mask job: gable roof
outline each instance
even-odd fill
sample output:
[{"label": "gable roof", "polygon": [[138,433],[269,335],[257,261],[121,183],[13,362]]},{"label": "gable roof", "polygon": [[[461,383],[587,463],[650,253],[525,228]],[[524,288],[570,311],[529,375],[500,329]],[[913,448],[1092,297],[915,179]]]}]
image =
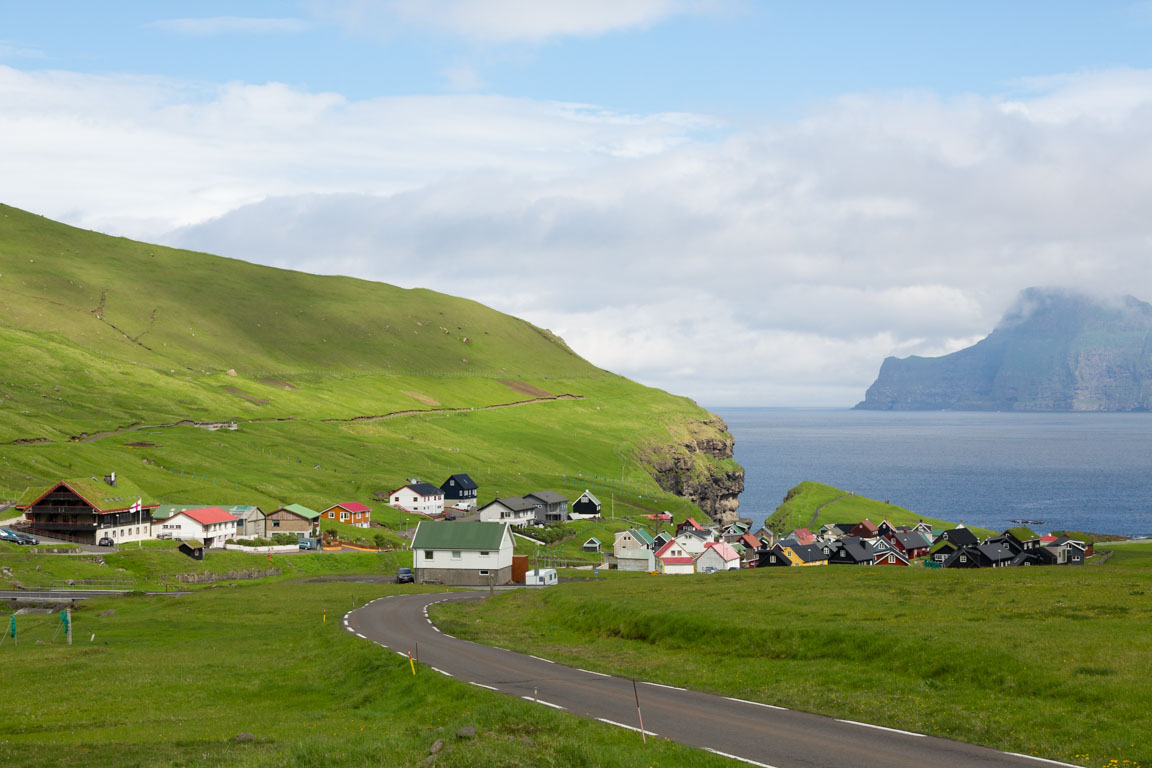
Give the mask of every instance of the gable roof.
[{"label": "gable roof", "polygon": [[495,504],[499,504],[514,512],[523,512],[532,511],[541,505],[528,500],[525,497],[515,496],[498,498],[484,505],[480,509],[481,511]]},{"label": "gable roof", "polygon": [[1008,529],[1003,532],[1004,535],[1012,535],[1018,542],[1022,543],[1040,538],[1031,528],[1026,525],[1019,525]]},{"label": "gable roof", "polygon": [[553,504],[562,503],[567,504],[568,498],[556,492],[549,490],[542,490],[526,494],[524,498],[534,498],[549,504]]},{"label": "gable roof", "polygon": [[878,526],[869,519],[866,519],[856,524],[851,530],[854,531],[858,529],[867,534],[867,537],[874,537],[878,532]]},{"label": "gable roof", "polygon": [[669,550],[678,545],[674,541],[670,541],[663,546],[655,553],[655,557],[666,564],[693,564],[695,560],[689,555],[674,555],[668,554]]},{"label": "gable roof", "polygon": [[958,527],[944,531],[937,538],[937,542],[942,539],[950,541],[962,547],[977,544],[979,540],[972,531],[962,525]]},{"label": "gable roof", "polygon": [[109,485],[101,479],[84,477],[61,480],[47,485],[36,486],[26,489],[16,507],[22,511],[38,502],[60,486],[64,486],[100,513],[126,511],[139,499],[142,503],[142,508],[149,509],[157,507],[158,503],[150,499],[140,488],[130,481],[119,477],[115,487]]},{"label": "gable roof", "polygon": [[870,542],[866,541],[862,538],[855,536],[848,536],[840,539],[841,549],[847,553],[847,557],[857,562],[861,562],[874,559],[876,554],[875,550]]},{"label": "gable roof", "polygon": [[449,476],[442,485],[441,488],[449,484],[449,481],[455,481],[457,488],[464,490],[474,490],[478,489],[478,485],[467,473],[457,473]]},{"label": "gable roof", "polygon": [[333,505],[323,511],[326,512],[339,508],[349,512],[355,513],[370,512],[370,508],[363,504],[358,502],[344,502]]},{"label": "gable roof", "polygon": [[623,548],[616,557],[617,560],[628,559],[648,560],[653,557],[653,553],[648,549],[640,547]]},{"label": "gable roof", "polygon": [[578,502],[581,499],[585,499],[594,503],[597,507],[601,507],[601,503],[598,498],[589,491],[590,490],[585,489],[581,495],[577,499]]},{"label": "gable roof", "polygon": [[197,504],[162,504],[149,511],[153,521],[168,519],[180,512],[198,508]]},{"label": "gable roof", "polygon": [[194,520],[202,525],[206,525],[232,521],[238,519],[222,508],[213,506],[180,511],[176,514],[181,514]]},{"label": "gable roof", "polygon": [[799,544],[791,546],[791,548],[798,558],[804,562],[815,562],[827,559],[820,546],[815,544]]},{"label": "gable roof", "polygon": [[644,529],[638,528],[629,529],[634,538],[635,538],[649,546],[653,545],[655,542],[655,538]]},{"label": "gable roof", "polygon": [[[254,512],[266,517],[266,513],[258,506],[252,505],[234,505],[223,508],[235,517],[239,518],[251,516]],[[152,518],[156,518],[155,512]]]},{"label": "gable roof", "polygon": [[736,540],[739,542],[750,548],[755,549],[761,546],[762,542],[750,533],[744,533]]},{"label": "gable roof", "polygon": [[717,542],[707,542],[705,545],[705,553],[710,549],[716,551],[724,561],[728,562],[740,559],[739,553],[730,545],[726,542],[721,541]]},{"label": "gable roof", "polygon": [[309,520],[315,520],[320,517],[320,513],[316,511],[298,504],[289,504],[280,508],[294,513]]},{"label": "gable roof", "polygon": [[411,549],[486,550],[499,550],[510,524],[497,522],[462,522],[448,523],[428,521],[420,521],[412,540]]},{"label": "gable roof", "polygon": [[418,495],[423,497],[434,496],[439,496],[443,495],[443,490],[436,486],[426,482],[408,483],[398,488],[390,494],[390,496],[406,488],[411,490]]},{"label": "gable roof", "polygon": [[582,546],[587,546],[593,544],[597,546],[601,546],[602,544],[599,539],[593,536],[588,539],[584,542]]},{"label": "gable roof", "polygon": [[894,532],[889,538],[898,541],[905,550],[920,549],[930,546],[929,544],[919,532]]},{"label": "gable roof", "polygon": [[689,525],[691,529],[702,531],[703,527],[696,522],[693,517],[690,517],[681,523],[681,525]]},{"label": "gable roof", "polygon": [[979,544],[976,547],[983,555],[993,562],[997,562],[1014,559],[1016,553],[1006,547],[993,543]]}]

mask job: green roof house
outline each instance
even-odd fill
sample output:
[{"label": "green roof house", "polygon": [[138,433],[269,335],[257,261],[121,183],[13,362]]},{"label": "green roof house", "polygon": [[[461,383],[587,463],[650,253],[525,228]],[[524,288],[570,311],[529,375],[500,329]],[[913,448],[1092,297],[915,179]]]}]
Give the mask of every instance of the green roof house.
[{"label": "green roof house", "polygon": [[460,586],[477,585],[481,586],[509,584],[512,580],[513,542],[509,523],[482,522],[421,521],[412,538],[413,566],[416,582]]},{"label": "green roof house", "polygon": [[317,532],[320,516],[320,512],[311,509],[298,504],[288,504],[266,515],[264,536],[271,536],[277,533],[294,533],[299,537],[309,537]]},{"label": "green roof house", "polygon": [[61,480],[51,484],[27,488],[16,508],[23,512],[31,530],[41,535],[94,545],[106,538],[118,543],[151,538],[151,511],[159,505],[133,483],[111,474],[102,478],[89,477]]}]

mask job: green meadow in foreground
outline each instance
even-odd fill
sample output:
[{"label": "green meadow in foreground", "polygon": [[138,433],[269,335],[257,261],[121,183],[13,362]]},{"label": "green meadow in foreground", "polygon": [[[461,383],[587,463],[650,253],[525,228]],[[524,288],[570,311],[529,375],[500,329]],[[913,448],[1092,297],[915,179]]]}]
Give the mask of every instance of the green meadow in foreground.
[{"label": "green meadow in foreground", "polygon": [[1115,544],[1112,561],[1084,566],[943,571],[917,568],[852,567],[778,568],[695,576],[665,577],[642,575],[503,594],[483,603],[434,606],[432,616],[447,633],[609,673],[758,700],[798,709],[946,737],[1088,766],[1152,766],[1152,695],[1145,681],[1152,650],[1152,543]]},{"label": "green meadow in foreground", "polygon": [[[432,765],[462,768],[531,766],[580,767],[654,765],[664,766],[727,766],[723,759],[659,739],[642,746],[639,735],[449,679],[420,666],[414,677],[407,660],[342,630],[340,619],[344,612],[375,597],[414,588],[356,584],[275,584],[244,586],[183,596],[132,597],[85,602],[74,613],[74,646],[64,646],[58,615],[20,615],[17,647],[8,638],[0,648],[0,762],[3,766],[113,768],[128,766],[373,767],[421,764],[436,741],[444,741]],[[476,739],[457,739],[458,728],[476,727]],[[252,740],[236,741],[238,734],[251,734]]]}]

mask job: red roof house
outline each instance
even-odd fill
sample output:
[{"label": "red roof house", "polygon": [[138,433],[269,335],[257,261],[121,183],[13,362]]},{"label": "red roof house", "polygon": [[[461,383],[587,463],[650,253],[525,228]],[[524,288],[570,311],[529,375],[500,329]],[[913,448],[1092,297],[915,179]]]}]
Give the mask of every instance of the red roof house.
[{"label": "red roof house", "polygon": [[655,553],[655,559],[660,572],[666,574],[691,574],[695,572],[695,564],[693,558],[675,539],[667,543]]},{"label": "red roof house", "polygon": [[320,516],[322,520],[334,520],[364,528],[369,527],[371,509],[365,505],[357,502],[344,502],[332,506],[322,511]]}]

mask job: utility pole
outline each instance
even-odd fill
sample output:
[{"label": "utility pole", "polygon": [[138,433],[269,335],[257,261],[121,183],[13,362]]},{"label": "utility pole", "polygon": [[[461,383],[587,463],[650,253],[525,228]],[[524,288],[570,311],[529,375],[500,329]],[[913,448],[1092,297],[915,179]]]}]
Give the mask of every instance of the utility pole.
[{"label": "utility pole", "polygon": [[71,647],[73,640],[72,623],[71,608],[69,607],[65,609],[66,623],[66,631],[67,645]]}]

